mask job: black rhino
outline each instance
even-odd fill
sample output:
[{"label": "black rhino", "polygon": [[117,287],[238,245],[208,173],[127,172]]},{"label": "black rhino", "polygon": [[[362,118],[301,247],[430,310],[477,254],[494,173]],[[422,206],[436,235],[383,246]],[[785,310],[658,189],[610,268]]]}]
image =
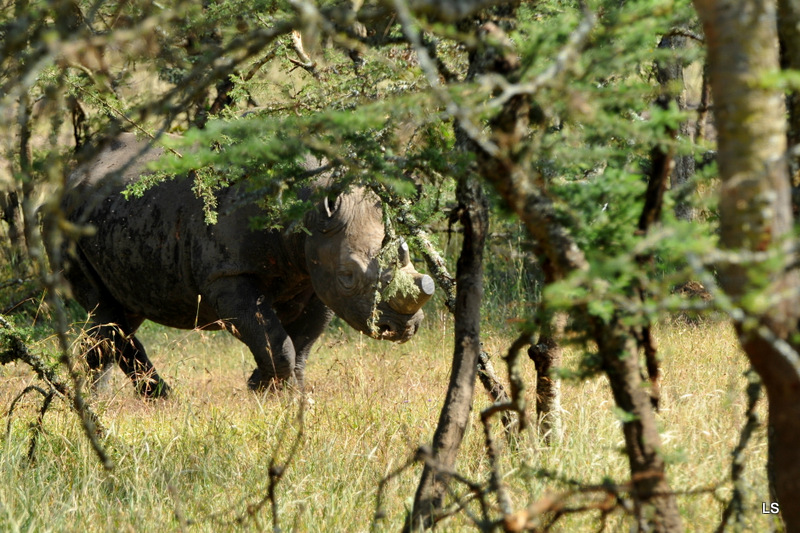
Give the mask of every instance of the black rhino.
[{"label": "black rhino", "polygon": [[105,374],[114,360],[132,380],[137,391],[147,397],[165,396],[170,390],[153,367],[135,333],[145,319],[176,328],[227,329],[250,348],[257,366],[248,383],[253,388],[294,379],[302,389],[306,359],[312,346],[335,313],[353,327],[378,339],[405,342],[415,334],[423,317],[422,306],[434,292],[433,279],[416,271],[410,263],[407,245],[402,244],[398,254],[399,267],[420,290],[397,294],[377,306],[376,328],[370,328],[378,279],[389,282],[393,268],[380,272],[377,256],[384,236],[380,204],[376,196],[360,188],[321,203],[305,215],[304,224],[311,233],[252,230],[249,220],[260,211],[254,203],[235,208],[240,189],[234,185],[218,195],[218,223],[206,224],[201,201],[193,194],[191,179],[170,180],[150,189],[140,198],[124,199],[122,189],[146,173],[145,165],[163,153],[130,134],[123,134],[69,177],[63,207],[70,221],[94,226],[95,232],[64,248],[64,274],[77,301],[92,314],[92,347],[86,356],[90,367]]}]

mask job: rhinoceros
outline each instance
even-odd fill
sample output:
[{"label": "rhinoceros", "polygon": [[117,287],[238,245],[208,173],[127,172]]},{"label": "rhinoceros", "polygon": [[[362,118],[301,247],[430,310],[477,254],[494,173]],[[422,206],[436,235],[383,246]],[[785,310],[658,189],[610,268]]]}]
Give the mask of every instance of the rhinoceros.
[{"label": "rhinoceros", "polygon": [[[415,334],[423,318],[422,306],[434,292],[433,279],[414,270],[405,242],[399,245],[397,265],[381,269],[378,258],[384,236],[380,200],[361,187],[318,202],[302,219],[307,232],[252,229],[251,220],[261,209],[253,202],[243,202],[243,186],[230,187],[218,193],[218,221],[214,224],[205,223],[202,201],[192,192],[192,179],[168,180],[148,190],[140,197],[123,198],[122,189],[148,172],[145,165],[163,154],[131,134],[121,134],[89,162],[77,168],[68,179],[63,208],[70,222],[91,225],[95,231],[64,247],[62,269],[76,300],[90,313],[93,325],[89,332],[92,346],[85,359],[102,378],[115,360],[143,397],[165,397],[170,389],[155,370],[135,332],[146,319],[174,328],[226,329],[247,345],[257,363],[248,385],[257,388],[291,381],[302,389],[307,355],[335,313],[354,328],[377,339],[405,342]],[[378,280],[384,288],[399,269],[417,288],[399,292],[375,305]]]}]

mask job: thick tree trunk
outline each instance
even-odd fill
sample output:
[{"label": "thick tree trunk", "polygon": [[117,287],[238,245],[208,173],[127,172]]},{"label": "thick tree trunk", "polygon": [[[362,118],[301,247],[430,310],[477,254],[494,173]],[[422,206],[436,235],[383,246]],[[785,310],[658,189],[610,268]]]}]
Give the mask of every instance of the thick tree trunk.
[{"label": "thick tree trunk", "polygon": [[[603,359],[603,368],[609,379],[616,406],[627,414],[622,424],[631,474],[639,531],[673,532],[683,530],[676,500],[665,477],[665,465],[659,451],[661,444],[650,396],[641,380],[641,371],[637,356],[638,348],[635,341],[620,323],[602,323],[595,319],[595,339]],[[643,507],[648,504],[652,505],[656,515],[651,517]]]},{"label": "thick tree trunk", "polygon": [[694,0],[705,29],[711,82],[719,138],[718,161],[722,183],[720,194],[720,241],[732,253],[749,253],[783,249],[785,264],[766,273],[756,261],[734,261],[720,265],[721,283],[736,304],[745,305],[744,297],[760,291],[767,304],[744,311],[759,320],[754,327],[743,321],[737,325],[744,350],[764,383],[769,401],[770,453],[774,461],[772,472],[782,515],[789,531],[800,531],[800,504],[796,501],[800,490],[800,455],[796,452],[800,437],[800,362],[792,336],[796,334],[800,309],[797,293],[800,283],[797,270],[785,268],[794,261],[789,241],[792,224],[789,172],[784,158],[786,149],[786,128],[785,109],[781,91],[763,84],[763,75],[779,70],[775,5],[766,0]]},{"label": "thick tree trunk", "polygon": [[406,524],[406,531],[430,527],[434,524],[436,512],[442,508],[448,479],[440,470],[452,470],[464,434],[472,405],[476,373],[481,350],[480,339],[480,309],[483,293],[483,250],[488,227],[488,204],[478,181],[473,176],[460,179],[457,187],[458,213],[464,232],[462,249],[457,265],[455,319],[455,343],[451,377],[445,401],[434,436],[432,450],[433,465],[426,465],[416,493],[413,510]]}]

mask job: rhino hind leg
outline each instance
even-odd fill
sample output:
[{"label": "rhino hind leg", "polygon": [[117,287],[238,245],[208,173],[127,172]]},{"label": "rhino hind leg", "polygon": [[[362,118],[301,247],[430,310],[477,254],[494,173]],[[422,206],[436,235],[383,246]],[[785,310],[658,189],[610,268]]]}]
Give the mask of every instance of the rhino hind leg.
[{"label": "rhino hind leg", "polygon": [[147,356],[142,344],[134,335],[130,335],[127,340],[119,356],[118,363],[123,372],[131,379],[138,394],[146,398],[167,398],[172,390],[156,371],[154,366]]},{"label": "rhino hind leg", "polygon": [[170,388],[157,373],[142,344],[133,334],[135,330],[128,325],[126,320],[121,320],[117,322],[108,322],[96,326],[88,333],[92,339],[92,346],[86,356],[87,364],[94,374],[93,380],[95,388],[102,388],[107,382],[112,363],[116,362],[122,370],[131,380],[137,393],[146,398],[164,398],[168,396]]},{"label": "rhino hind leg", "polygon": [[111,371],[114,362],[113,351],[114,349],[112,343],[105,339],[98,333],[90,331],[87,337],[83,342],[83,350],[85,354],[85,359],[89,368],[89,380],[91,388],[96,391],[107,390]]},{"label": "rhino hind leg", "polygon": [[72,288],[75,299],[91,314],[94,325],[87,333],[89,345],[85,356],[95,388],[101,388],[106,382],[112,365],[115,361],[132,381],[137,392],[147,398],[166,397],[170,390],[168,386],[159,376],[147,356],[143,346],[134,334],[143,321],[143,318],[129,314],[110,294],[89,262],[79,248],[74,250],[65,250],[64,274]]}]

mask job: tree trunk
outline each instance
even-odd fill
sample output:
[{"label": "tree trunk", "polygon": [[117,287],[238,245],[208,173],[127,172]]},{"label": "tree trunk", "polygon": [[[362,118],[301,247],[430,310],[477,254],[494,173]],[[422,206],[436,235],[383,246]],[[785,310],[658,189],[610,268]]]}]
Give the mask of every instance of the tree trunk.
[{"label": "tree trunk", "polygon": [[800,300],[796,297],[800,282],[797,270],[786,268],[794,262],[789,240],[792,227],[789,172],[784,157],[786,149],[786,124],[783,98],[780,90],[763,84],[763,75],[779,70],[775,5],[763,0],[694,0],[705,28],[711,84],[718,132],[718,162],[722,184],[720,194],[720,238],[722,246],[734,254],[784,250],[783,263],[767,272],[755,261],[732,261],[719,267],[721,284],[736,305],[747,305],[743,298],[761,291],[763,305],[744,311],[758,320],[755,326],[742,319],[737,327],[744,350],[764,383],[769,403],[770,454],[774,461],[772,472],[781,512],[788,531],[800,531],[800,504],[796,501],[800,490],[800,455],[796,452],[800,437],[800,362],[792,336],[796,334],[800,308]]},{"label": "tree trunk", "polygon": [[478,362],[481,350],[480,339],[480,309],[483,293],[483,250],[488,227],[488,205],[479,182],[473,177],[466,177],[459,180],[457,189],[458,215],[465,230],[461,253],[457,265],[455,319],[455,343],[451,376],[445,401],[434,436],[432,451],[433,465],[426,464],[419,484],[411,515],[405,526],[407,532],[431,527],[435,522],[436,512],[442,508],[449,478],[438,470],[452,470],[465,431],[471,409]]},{"label": "tree trunk", "polygon": [[[800,70],[800,0],[778,0],[778,28],[780,48],[780,62],[783,69]],[[791,90],[785,99],[788,113],[787,141],[790,148],[800,144],[800,93],[796,90]],[[791,180],[793,185],[792,194],[794,212],[800,211],[800,158],[797,154],[789,158]]]},{"label": "tree trunk", "polygon": [[[658,62],[656,66],[656,77],[661,87],[661,92],[657,104],[666,110],[673,101],[681,111],[686,111],[686,91],[684,85],[684,78],[683,65],[675,57],[670,60]],[[690,179],[695,175],[695,160],[692,154],[675,156],[673,160],[670,179],[672,189],[680,191],[674,207],[675,214],[678,219],[690,221],[694,219],[694,211],[691,202],[687,198],[689,192],[685,190]],[[687,37],[674,35],[662,37],[658,47],[662,49],[679,50],[686,47]],[[680,124],[677,134],[683,138],[691,138],[692,130],[688,120]],[[680,90],[676,95],[675,87],[680,86]]]},{"label": "tree trunk", "polygon": [[[626,413],[622,423],[633,488],[636,515],[640,531],[674,532],[683,530],[676,500],[666,479],[664,462],[659,452],[661,444],[650,395],[642,383],[640,366],[638,360],[638,347],[635,340],[622,325],[614,321],[605,324],[594,318],[595,337],[603,362],[603,368],[608,378],[617,407]],[[656,515],[651,517],[643,507],[648,504],[652,505]]]},{"label": "tree trunk", "polygon": [[561,414],[561,384],[559,379],[554,378],[551,374],[552,370],[561,365],[563,351],[558,341],[563,333],[567,318],[565,314],[559,313],[543,327],[537,343],[531,346],[528,351],[529,357],[533,360],[536,370],[536,410],[539,433],[545,444],[549,445],[561,443],[563,436],[563,424]]},{"label": "tree trunk", "polygon": [[[666,481],[664,463],[658,452],[661,444],[649,395],[642,386],[637,347],[633,333],[614,320],[607,324],[590,315],[586,306],[579,306],[573,310],[583,321],[593,325],[593,333],[618,407],[628,413],[628,419],[622,422],[630,465],[634,497],[637,503],[637,519],[643,529],[660,532],[674,532],[682,529],[675,497]],[[499,148],[498,154],[490,154],[479,149],[475,150],[480,174],[491,183],[508,205],[520,218],[533,238],[533,250],[543,263],[548,283],[558,281],[575,272],[589,268],[585,256],[565,227],[561,225],[552,202],[542,189],[540,181],[515,161],[513,156],[528,130],[530,103],[526,96],[518,95],[508,100],[503,109],[491,122],[493,137]],[[513,55],[507,49],[494,53],[495,63],[505,67],[498,73],[506,75],[512,74],[516,64]],[[501,35],[494,35],[496,42],[504,42]],[[645,508],[651,505],[655,508],[652,514]]]}]

